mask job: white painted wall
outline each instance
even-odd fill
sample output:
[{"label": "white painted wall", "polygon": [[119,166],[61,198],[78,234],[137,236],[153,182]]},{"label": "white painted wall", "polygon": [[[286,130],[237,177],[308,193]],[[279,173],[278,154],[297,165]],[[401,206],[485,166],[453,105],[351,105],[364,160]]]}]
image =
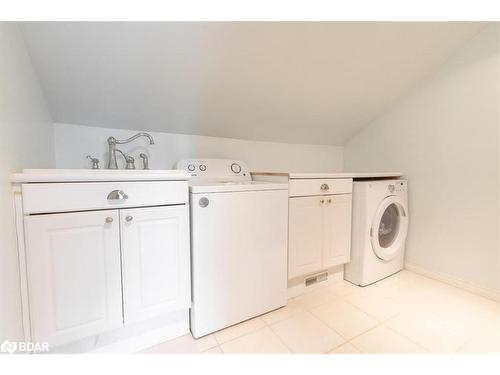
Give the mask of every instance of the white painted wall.
[{"label": "white painted wall", "polygon": [[500,69],[497,26],[492,25],[478,35],[449,60],[440,70],[363,131],[351,139],[345,146],[345,170],[381,171],[386,170],[402,170],[409,180],[410,216],[410,229],[407,244],[407,262],[421,267],[428,271],[461,280],[486,289],[498,291],[499,257],[498,237],[499,165],[499,73]]},{"label": "white painted wall", "polygon": [[[150,169],[171,169],[179,159],[188,158],[230,158],[244,160],[253,171],[299,171],[303,172],[312,171],[341,171],[343,163],[343,147],[323,145],[292,144],[243,140],[224,138],[176,134],[157,132],[148,132],[155,138],[155,145],[148,146],[146,140],[140,139],[128,144],[120,145],[119,149],[136,157],[136,164],[139,168],[142,164],[138,154],[144,152],[150,155]],[[127,138],[133,135],[137,131],[118,129],[102,128],[65,124],[54,124],[56,168],[90,168],[90,162],[84,158],[88,154],[101,159],[101,167],[105,167],[107,158],[107,144],[106,140],[110,135],[119,138]],[[124,163],[123,158],[119,157],[119,164],[121,168]]]},{"label": "white painted wall", "polygon": [[4,338],[17,339],[22,338],[22,326],[17,255],[11,185],[9,179],[11,173],[26,167],[53,167],[53,143],[52,120],[47,110],[46,105],[17,24],[0,22],[0,129],[1,133],[0,142],[0,226],[1,230],[0,241],[0,343]]}]

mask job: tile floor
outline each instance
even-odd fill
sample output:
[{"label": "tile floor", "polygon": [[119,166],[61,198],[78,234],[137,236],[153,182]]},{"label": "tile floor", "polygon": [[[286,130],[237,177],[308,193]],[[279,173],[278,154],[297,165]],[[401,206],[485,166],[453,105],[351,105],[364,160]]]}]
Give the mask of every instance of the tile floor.
[{"label": "tile floor", "polygon": [[397,274],[370,286],[361,288],[344,281],[320,288],[289,300],[288,306],[196,340],[187,335],[148,349],[147,353],[328,353],[336,354],[369,353],[500,353],[500,316],[498,303],[431,279],[406,271]]}]

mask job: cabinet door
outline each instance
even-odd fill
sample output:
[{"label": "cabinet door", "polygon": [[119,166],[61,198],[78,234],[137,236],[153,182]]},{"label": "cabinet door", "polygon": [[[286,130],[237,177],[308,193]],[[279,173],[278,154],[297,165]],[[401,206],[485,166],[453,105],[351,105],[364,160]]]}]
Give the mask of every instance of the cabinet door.
[{"label": "cabinet door", "polygon": [[351,214],[352,194],[345,194],[343,195],[335,195],[325,197],[325,203],[323,209],[323,268],[327,268],[349,262],[350,258],[351,221]]},{"label": "cabinet door", "polygon": [[190,308],[190,258],[188,205],[183,205],[146,208],[128,209],[120,210],[120,221],[121,225],[124,309],[124,322],[127,324],[184,308]]},{"label": "cabinet door", "polygon": [[289,240],[288,279],[317,271],[322,268],[322,247],[323,243],[322,230],[322,209],[324,204],[320,203],[323,197],[302,197],[289,199]]},{"label": "cabinet door", "polygon": [[30,315],[33,341],[47,341],[53,346],[79,339],[122,326],[122,320],[119,217],[117,210],[42,215],[25,217],[26,243],[30,304]]}]

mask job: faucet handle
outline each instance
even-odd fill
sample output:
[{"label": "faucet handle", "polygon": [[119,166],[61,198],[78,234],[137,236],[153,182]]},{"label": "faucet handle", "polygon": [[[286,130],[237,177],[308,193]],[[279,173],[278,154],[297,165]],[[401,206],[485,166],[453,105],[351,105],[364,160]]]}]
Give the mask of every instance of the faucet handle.
[{"label": "faucet handle", "polygon": [[125,169],[136,169],[135,164],[135,160],[133,156],[127,155],[122,151],[118,149],[115,150],[115,151],[120,153],[124,158],[126,162],[126,166]]},{"label": "faucet handle", "polygon": [[146,154],[142,153],[138,156],[140,156],[141,159],[142,157],[143,165],[143,169],[145,170],[149,170],[149,166],[148,157]]},{"label": "faucet handle", "polygon": [[93,157],[89,155],[87,155],[86,158],[91,161],[92,165],[92,169],[99,169],[99,159]]},{"label": "faucet handle", "polygon": [[126,165],[126,169],[136,169],[135,164],[135,158],[131,156],[127,155],[126,157],[125,155]]}]

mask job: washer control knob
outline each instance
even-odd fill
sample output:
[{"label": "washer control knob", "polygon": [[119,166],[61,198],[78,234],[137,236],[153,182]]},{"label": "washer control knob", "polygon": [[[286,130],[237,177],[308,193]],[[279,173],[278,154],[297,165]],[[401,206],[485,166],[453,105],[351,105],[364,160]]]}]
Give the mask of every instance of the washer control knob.
[{"label": "washer control knob", "polygon": [[235,163],[234,163],[232,164],[231,165],[231,170],[232,172],[237,174],[241,172],[241,166],[239,164]]},{"label": "washer control knob", "polygon": [[206,165],[202,164],[199,166],[200,171],[206,171]]},{"label": "washer control knob", "polygon": [[189,164],[187,167],[188,171],[192,171],[191,172],[195,170],[195,166],[193,164]]}]

